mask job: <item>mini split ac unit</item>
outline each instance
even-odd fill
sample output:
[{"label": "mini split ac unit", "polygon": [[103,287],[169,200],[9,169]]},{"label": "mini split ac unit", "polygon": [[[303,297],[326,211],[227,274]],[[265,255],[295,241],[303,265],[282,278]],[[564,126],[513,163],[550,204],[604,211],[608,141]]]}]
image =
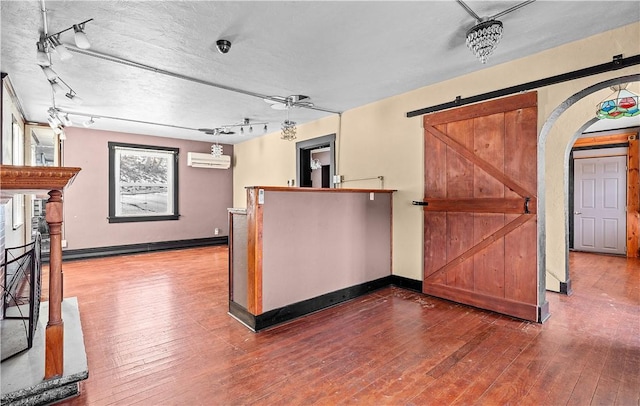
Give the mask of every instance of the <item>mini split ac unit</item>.
[{"label": "mini split ac unit", "polygon": [[229,155],[223,155],[219,157],[216,157],[210,154],[205,153],[187,152],[187,165],[196,168],[230,169],[231,159]]}]

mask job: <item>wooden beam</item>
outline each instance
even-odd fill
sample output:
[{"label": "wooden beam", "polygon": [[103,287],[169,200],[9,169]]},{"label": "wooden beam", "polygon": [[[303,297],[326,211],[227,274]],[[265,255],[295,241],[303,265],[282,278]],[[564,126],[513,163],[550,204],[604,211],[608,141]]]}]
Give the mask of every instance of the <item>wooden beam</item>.
[{"label": "wooden beam", "polygon": [[630,135],[633,135],[630,133],[625,133],[621,134],[618,134],[578,138],[573,145],[574,148],[578,147],[597,146],[616,144],[627,143]]}]

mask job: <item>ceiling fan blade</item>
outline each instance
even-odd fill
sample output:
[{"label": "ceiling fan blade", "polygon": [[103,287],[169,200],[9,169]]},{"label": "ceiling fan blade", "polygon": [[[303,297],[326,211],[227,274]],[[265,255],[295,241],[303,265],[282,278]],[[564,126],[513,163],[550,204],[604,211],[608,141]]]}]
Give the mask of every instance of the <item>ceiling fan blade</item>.
[{"label": "ceiling fan blade", "polygon": [[301,107],[310,108],[314,106],[314,104],[310,102],[298,102],[291,105],[294,107]]},{"label": "ceiling fan blade", "polygon": [[276,103],[271,105],[271,108],[275,110],[286,110],[288,109],[288,105],[286,104]]},{"label": "ceiling fan blade", "polygon": [[275,103],[286,103],[286,98],[278,96],[268,96],[268,97],[263,99],[264,102],[272,104]]}]

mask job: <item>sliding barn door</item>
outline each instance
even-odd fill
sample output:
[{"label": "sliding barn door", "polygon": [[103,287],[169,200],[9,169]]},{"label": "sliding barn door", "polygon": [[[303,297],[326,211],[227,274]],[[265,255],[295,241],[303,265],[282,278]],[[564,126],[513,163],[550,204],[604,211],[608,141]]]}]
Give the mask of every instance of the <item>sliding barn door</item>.
[{"label": "sliding barn door", "polygon": [[432,114],[424,116],[425,156],[424,214],[424,268],[423,293],[532,321],[538,321],[536,194],[537,184],[537,92],[519,95]]}]

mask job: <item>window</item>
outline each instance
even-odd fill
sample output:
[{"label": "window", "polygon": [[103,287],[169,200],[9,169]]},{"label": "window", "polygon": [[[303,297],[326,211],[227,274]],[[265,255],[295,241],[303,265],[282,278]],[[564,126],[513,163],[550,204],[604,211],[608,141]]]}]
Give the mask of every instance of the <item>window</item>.
[{"label": "window", "polygon": [[179,220],[178,201],[178,148],[160,147],[109,142],[109,223],[169,220]]}]

